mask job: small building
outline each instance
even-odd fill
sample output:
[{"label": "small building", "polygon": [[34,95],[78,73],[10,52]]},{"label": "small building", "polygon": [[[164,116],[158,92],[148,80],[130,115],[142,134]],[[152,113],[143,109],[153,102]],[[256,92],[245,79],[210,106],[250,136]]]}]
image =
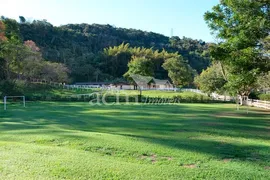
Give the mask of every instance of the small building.
[{"label": "small building", "polygon": [[154,86],[155,89],[161,89],[159,90],[168,89],[174,88],[174,87],[170,82],[169,80],[162,80],[153,78]]},{"label": "small building", "polygon": [[173,89],[174,87],[170,82],[169,80],[162,80],[154,78],[149,76],[133,75],[132,76],[132,77],[136,84],[138,86],[143,90],[164,90]]},{"label": "small building", "polygon": [[173,89],[174,87],[170,82],[169,80],[162,80],[158,79],[148,76],[135,75],[132,77],[135,83],[121,82],[82,82],[76,83],[73,85],[78,86],[84,86],[96,88],[107,88],[113,90],[137,90],[140,88],[143,90],[166,90]]}]

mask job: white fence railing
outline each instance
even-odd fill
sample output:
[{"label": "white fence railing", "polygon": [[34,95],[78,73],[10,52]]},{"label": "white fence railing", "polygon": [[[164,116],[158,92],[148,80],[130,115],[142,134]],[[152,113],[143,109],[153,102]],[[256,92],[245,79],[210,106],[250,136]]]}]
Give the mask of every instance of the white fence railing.
[{"label": "white fence railing", "polygon": [[212,93],[211,96],[214,100],[229,101],[235,101],[235,97],[230,96],[226,95],[220,95],[216,93]]},{"label": "white fence railing", "polygon": [[[220,101],[235,101],[235,97],[233,97],[226,95],[220,95],[216,93],[212,93],[211,95],[210,93],[210,97],[215,100]],[[190,92],[199,93],[197,94],[206,95],[206,96],[208,95],[200,90],[196,89],[181,89],[181,91]]]},{"label": "white fence railing", "polygon": [[180,91],[187,92],[192,92],[204,95],[208,95],[202,92],[203,91],[196,89],[192,89],[184,88],[179,90],[182,90]]},{"label": "white fence railing", "polygon": [[176,91],[180,89],[178,88],[148,88],[142,87],[141,89],[144,91],[154,90],[165,91]]},{"label": "white fence railing", "polygon": [[64,87],[68,89],[88,89],[97,88],[101,88],[101,86],[97,85],[65,85]]},{"label": "white fence railing", "polygon": [[247,101],[247,105],[257,107],[259,108],[270,109],[270,101],[264,101],[260,100],[248,99]]},{"label": "white fence railing", "polygon": [[[67,85],[63,83],[48,81],[40,79],[32,79],[30,80],[32,83],[47,84],[48,84],[52,86],[65,88],[66,89],[86,89],[84,90],[99,88],[103,90],[117,90],[109,86],[102,85],[104,86],[96,85]],[[158,89],[152,88],[142,88],[142,90],[154,90],[171,91],[175,91],[192,92],[197,93],[203,95],[207,95],[207,94],[198,89],[186,88],[156,88]],[[250,106],[252,106],[266,109],[270,109],[270,101],[264,101],[258,100],[248,99],[246,104]],[[235,97],[228,96],[224,95],[220,95],[215,93],[213,93],[210,95],[212,99],[220,101],[234,101],[236,100]]]},{"label": "white fence railing", "polygon": [[41,79],[31,79],[29,80],[33,83],[40,84],[46,84],[51,86],[58,87],[71,90],[78,89],[86,89],[84,90],[95,88],[99,88],[102,86],[96,85],[66,85],[65,83],[61,83],[57,82],[49,81]]}]

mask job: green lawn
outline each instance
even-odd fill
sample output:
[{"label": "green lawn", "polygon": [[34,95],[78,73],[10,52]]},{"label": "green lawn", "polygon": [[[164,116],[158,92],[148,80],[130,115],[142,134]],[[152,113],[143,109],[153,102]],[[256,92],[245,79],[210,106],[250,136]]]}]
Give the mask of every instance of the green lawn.
[{"label": "green lawn", "polygon": [[[76,89],[70,90],[72,89],[51,88],[43,89],[40,87],[35,88],[30,88],[22,95],[25,95],[27,100],[36,101],[64,101],[69,102],[71,101],[76,102],[90,101],[92,97],[93,99],[95,93],[96,94],[102,95],[106,94],[107,100],[110,102],[115,102],[117,97],[121,97],[119,102],[123,102],[123,98],[125,100],[128,95],[131,101],[137,98],[141,93],[137,90],[113,90],[91,89]],[[193,92],[180,92],[168,91],[151,90],[147,91],[142,91],[142,99],[146,101],[147,100],[161,99],[165,100],[171,99],[178,98],[180,102],[211,102],[211,98],[205,95],[200,94]],[[7,99],[10,101],[12,99]],[[92,94],[93,96],[89,96]]]},{"label": "green lawn", "polygon": [[[140,94],[139,90],[113,90],[112,91],[96,89],[70,89],[57,89],[55,88],[53,89],[33,91],[28,91],[25,95],[29,97],[37,95],[44,96],[44,95],[51,96],[61,96],[61,97],[65,96],[69,96],[81,94],[90,94],[96,92],[111,94],[121,93],[119,94],[121,95],[130,95],[128,96],[138,95]],[[199,96],[201,94],[199,94],[192,92],[184,92],[166,91],[152,90],[148,90],[146,91],[142,91],[142,95],[146,97],[156,97],[171,98],[175,96],[192,97],[195,95]]]},{"label": "green lawn", "polygon": [[[156,97],[171,98],[175,96],[192,97],[195,95],[199,96],[201,95],[193,92],[183,92],[167,91],[152,90],[148,90],[146,91],[142,91],[142,95],[146,97],[148,96],[149,97]],[[139,91],[137,90],[122,90],[124,91],[120,91],[120,94],[137,95],[139,94]]]},{"label": "green lawn", "polygon": [[269,179],[270,175],[270,113],[256,109],[250,109],[248,115],[245,109],[235,111],[235,105],[225,104],[190,104],[168,105],[127,105],[105,106],[91,106],[86,103],[51,103],[28,103],[25,109],[20,105],[8,105],[8,111],[4,112],[1,104],[0,115],[0,179],[144,179],[245,179]]},{"label": "green lawn", "polygon": [[79,94],[90,94],[94,92],[99,91],[99,89],[68,89],[58,88],[54,88],[50,89],[47,89],[29,90],[25,93],[24,94],[29,97],[34,96],[61,96],[61,97],[65,96],[69,96]]},{"label": "green lawn", "polygon": [[[35,96],[58,96],[63,97],[75,95],[84,94],[89,94],[97,92],[110,94],[114,94],[119,93],[122,95],[129,95],[131,96],[140,94],[139,90],[103,90],[95,88],[91,89],[73,89],[53,88],[42,89],[41,87],[37,88],[32,88],[34,87],[24,90],[27,92],[23,93],[23,94],[28,97]],[[145,90],[147,91],[142,91],[142,95],[148,97],[156,97],[171,98],[175,96],[192,97],[196,95],[198,96],[201,95],[193,92],[166,91],[156,90]]]}]

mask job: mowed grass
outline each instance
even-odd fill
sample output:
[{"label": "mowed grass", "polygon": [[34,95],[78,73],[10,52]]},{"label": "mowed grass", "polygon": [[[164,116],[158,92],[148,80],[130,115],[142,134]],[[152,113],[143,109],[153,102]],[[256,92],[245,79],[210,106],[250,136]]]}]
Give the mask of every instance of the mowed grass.
[{"label": "mowed grass", "polygon": [[80,94],[91,94],[91,93],[100,91],[100,89],[72,89],[55,88],[51,89],[43,89],[33,90],[29,89],[25,94],[27,97],[36,96],[58,96],[62,97],[75,95]]},{"label": "mowed grass", "polygon": [[91,106],[86,103],[53,103],[28,103],[25,109],[20,105],[9,105],[6,113],[0,108],[0,179],[145,179],[255,179],[269,179],[270,175],[270,113],[250,107],[248,115],[244,107],[239,111],[235,111],[235,105],[225,104],[189,104],[167,105],[126,105],[104,106]]},{"label": "mowed grass", "polygon": [[[168,98],[172,98],[176,96],[189,97],[199,96],[201,95],[193,92],[184,92],[176,91],[178,92],[172,91],[166,91],[152,90],[148,90],[146,91],[142,91],[142,95],[146,97],[153,97]],[[138,95],[140,94],[138,90],[122,90],[121,89],[120,94],[127,95]]]},{"label": "mowed grass", "polygon": [[[70,101],[70,97],[76,98],[84,96],[89,97],[86,95],[93,95],[97,93],[100,94],[106,94],[107,98],[109,96],[125,96],[138,97],[140,94],[139,90],[113,90],[91,89],[64,89],[58,88],[60,89],[53,88],[55,89],[48,89],[28,90],[26,94],[25,92],[26,99],[37,100],[51,100],[51,98],[57,101]],[[149,90],[145,91],[142,91],[142,96],[145,98],[168,98],[181,97],[182,100],[191,101],[191,100],[204,101],[211,100],[211,98],[205,95],[199,94],[194,92],[178,91],[177,92],[173,91],[150,90]]]}]

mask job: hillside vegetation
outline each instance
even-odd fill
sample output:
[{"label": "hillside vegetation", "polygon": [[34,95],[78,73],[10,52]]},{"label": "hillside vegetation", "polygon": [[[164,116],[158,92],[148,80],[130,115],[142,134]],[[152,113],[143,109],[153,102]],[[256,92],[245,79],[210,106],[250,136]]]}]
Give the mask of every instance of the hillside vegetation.
[{"label": "hillside vegetation", "polygon": [[[163,35],[151,32],[145,32],[140,30],[119,28],[114,27],[110,25],[86,24],[69,24],[58,27],[54,26],[45,20],[42,21],[36,20],[31,23],[24,21],[21,16],[21,21],[19,24],[20,35],[24,41],[30,40],[34,41],[41,50],[43,57],[47,60],[65,64],[71,71],[72,77],[74,81],[97,81],[112,80],[116,78],[121,78],[128,68],[127,64],[131,59],[132,54],[122,54],[116,58],[115,57],[107,56],[104,52],[104,48],[107,48],[121,45],[122,43],[129,44],[130,47],[151,48],[155,51],[158,50],[160,53],[163,49],[169,53],[179,53],[189,64],[193,68],[199,73],[209,65],[209,57],[203,53],[207,49],[209,44],[201,40],[196,40],[184,37],[181,39],[178,37],[174,37],[170,38]],[[114,67],[118,67],[120,73],[115,73],[111,70],[111,64]]]}]

